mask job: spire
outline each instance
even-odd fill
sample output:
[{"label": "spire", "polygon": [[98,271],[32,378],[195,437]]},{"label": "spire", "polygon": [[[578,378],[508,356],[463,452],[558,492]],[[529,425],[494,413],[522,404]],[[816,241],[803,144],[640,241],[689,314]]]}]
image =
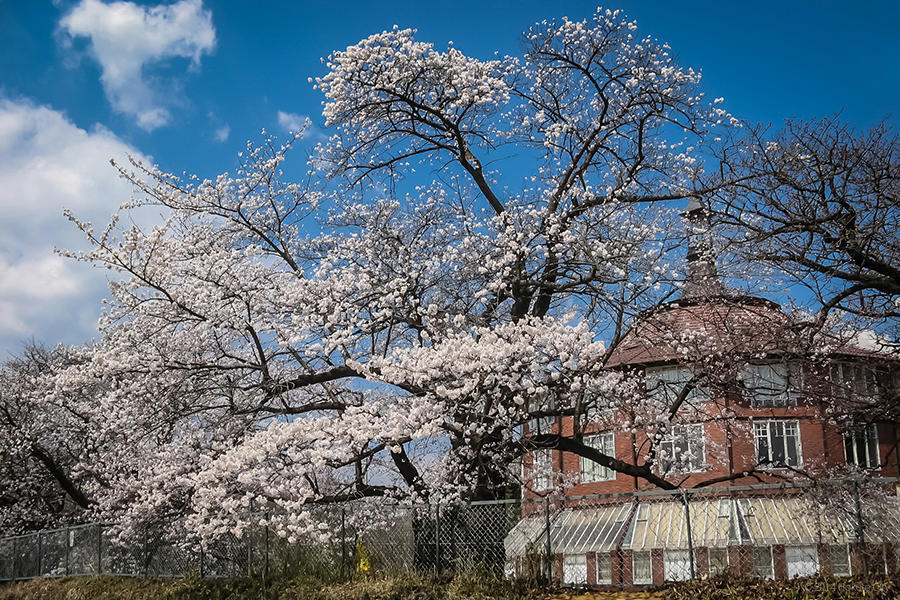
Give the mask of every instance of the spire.
[{"label": "spire", "polygon": [[699,198],[691,197],[686,210],[682,215],[687,221],[688,229],[687,275],[681,295],[681,299],[686,299],[722,295],[726,294],[724,286],[718,275],[709,232],[710,228],[709,212]]}]

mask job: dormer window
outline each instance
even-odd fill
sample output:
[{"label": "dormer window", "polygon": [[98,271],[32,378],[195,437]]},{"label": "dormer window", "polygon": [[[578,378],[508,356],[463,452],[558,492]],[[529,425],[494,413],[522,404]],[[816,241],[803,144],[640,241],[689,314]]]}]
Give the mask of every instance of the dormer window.
[{"label": "dormer window", "polygon": [[846,400],[854,398],[861,399],[874,399],[878,397],[878,386],[875,371],[859,364],[838,362],[831,365],[830,378],[832,397]]},{"label": "dormer window", "polygon": [[756,408],[775,407],[791,407],[796,406],[802,390],[802,371],[799,363],[785,363],[747,364],[744,369],[742,379],[751,406]]},{"label": "dormer window", "polygon": [[[657,400],[667,406],[672,405],[679,396],[685,387],[693,378],[693,373],[687,368],[676,366],[646,368],[645,383],[647,395],[652,399]],[[690,390],[685,398],[686,402],[709,399],[709,392],[705,387],[697,386]]]}]

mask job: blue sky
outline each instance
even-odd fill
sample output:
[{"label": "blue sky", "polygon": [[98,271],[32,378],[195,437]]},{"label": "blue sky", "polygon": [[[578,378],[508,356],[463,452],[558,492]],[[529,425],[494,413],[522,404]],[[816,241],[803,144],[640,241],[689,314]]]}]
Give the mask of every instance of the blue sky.
[{"label": "blue sky", "polygon": [[[53,256],[52,247],[84,247],[75,229],[60,215],[63,205],[100,225],[128,196],[128,188],[118,181],[105,159],[130,153],[153,160],[166,170],[195,172],[207,176],[235,168],[237,151],[263,128],[278,132],[305,116],[321,128],[321,97],[306,79],[326,72],[319,58],[393,25],[419,28],[418,37],[444,48],[450,39],[462,52],[483,58],[518,51],[521,32],[538,20],[561,17],[586,18],[597,8],[593,2],[490,1],[420,2],[292,2],[200,1],[117,3],[90,0],[45,2],[0,0],[0,32],[5,48],[0,54],[0,245],[0,355],[15,352],[23,340],[76,343],[92,337],[107,276],[87,266]],[[707,95],[726,98],[726,108],[741,119],[778,125],[788,118],[813,118],[842,111],[843,118],[862,129],[886,117],[896,127],[900,114],[900,3],[894,2],[786,2],[628,1],[606,3],[606,8],[621,8],[638,21],[639,30],[669,43],[683,64],[702,69]]]}]

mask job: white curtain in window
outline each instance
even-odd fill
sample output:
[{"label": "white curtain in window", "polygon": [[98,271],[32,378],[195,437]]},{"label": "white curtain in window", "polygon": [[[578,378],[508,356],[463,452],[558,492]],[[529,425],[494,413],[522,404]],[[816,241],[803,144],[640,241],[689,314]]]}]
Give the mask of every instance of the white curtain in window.
[{"label": "white curtain in window", "polygon": [[532,467],[533,489],[538,490],[545,490],[550,488],[552,484],[552,451],[549,449],[541,449],[533,451],[533,463]]},{"label": "white curtain in window", "polygon": [[691,576],[690,554],[688,550],[666,550],[664,553],[664,579],[667,581],[680,581],[689,580]]},{"label": "white curtain in window", "polygon": [[705,465],[705,440],[703,424],[673,425],[668,434],[660,443],[660,459],[663,473],[676,472],[694,472],[703,470]]},{"label": "white curtain in window", "polygon": [[787,572],[788,578],[811,576],[817,574],[819,570],[817,548],[811,545],[809,546],[787,546],[785,549],[785,554],[787,566]]},{"label": "white curtain in window", "polygon": [[563,583],[567,585],[587,585],[587,566],[586,555],[582,554],[576,555],[564,555],[563,560]]}]

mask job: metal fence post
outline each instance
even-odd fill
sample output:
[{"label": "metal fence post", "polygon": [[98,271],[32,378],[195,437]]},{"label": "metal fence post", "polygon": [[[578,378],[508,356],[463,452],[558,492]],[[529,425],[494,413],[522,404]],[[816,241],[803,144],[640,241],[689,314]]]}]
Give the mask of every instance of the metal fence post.
[{"label": "metal fence post", "polygon": [[67,577],[69,574],[69,568],[70,546],[70,531],[67,526],[65,529],[65,543],[64,572]]},{"label": "metal fence post", "polygon": [[17,537],[14,537],[12,540],[13,555],[12,574],[12,580],[15,581],[18,577],[18,571],[19,559]]},{"label": "metal fence post", "polygon": [[864,520],[863,520],[859,485],[859,481],[854,481],[854,491],[857,522],[857,542],[860,549],[862,560],[865,580],[868,582],[869,578],[869,571],[867,551],[865,547],[864,526]]},{"label": "metal fence post", "polygon": [[551,538],[550,515],[550,497],[545,497],[545,532],[546,536],[547,566],[547,578],[548,584],[552,582],[552,557]]},{"label": "metal fence post", "polygon": [[97,553],[97,574],[100,575],[102,574],[102,524],[98,523],[97,526],[97,547],[96,545]]},{"label": "metal fence post", "polygon": [[440,526],[440,503],[438,502],[435,507],[436,508],[435,519],[435,559],[434,570],[435,574],[440,574],[440,537],[441,533]]},{"label": "metal fence post", "polygon": [[268,582],[269,576],[269,514],[267,510],[265,521],[265,532],[264,541],[265,545],[264,549],[265,553],[264,566],[264,578],[266,582]]},{"label": "metal fence post", "polygon": [[682,497],[685,513],[689,558],[690,572],[690,576],[692,580],[696,578],[695,558],[692,534],[692,529],[687,491],[683,489],[682,492]]},{"label": "metal fence post", "polygon": [[205,554],[204,549],[202,541],[200,546],[199,563],[199,575],[201,579],[205,578]]},{"label": "metal fence post", "polygon": [[42,537],[42,533],[38,531],[37,537],[38,545],[38,571],[37,575],[40,576],[43,574],[43,558]]},{"label": "metal fence post", "polygon": [[347,557],[346,546],[346,507],[342,505],[341,510],[341,562],[340,577],[342,580],[346,580]]}]

